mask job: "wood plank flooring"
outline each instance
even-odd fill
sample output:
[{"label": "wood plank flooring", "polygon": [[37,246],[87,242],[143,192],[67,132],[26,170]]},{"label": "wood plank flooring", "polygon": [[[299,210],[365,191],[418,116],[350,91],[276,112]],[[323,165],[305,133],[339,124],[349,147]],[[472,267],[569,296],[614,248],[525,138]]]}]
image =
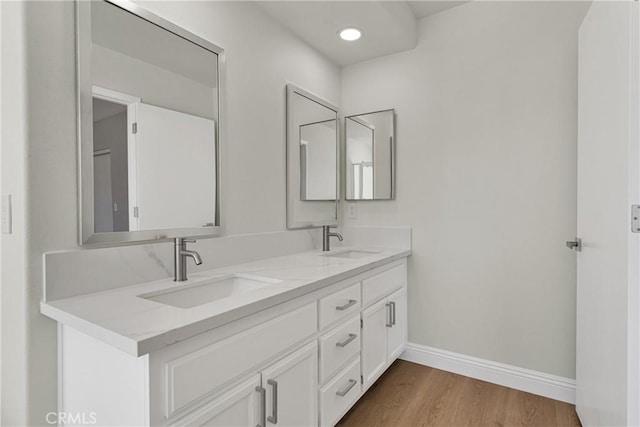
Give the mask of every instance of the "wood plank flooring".
[{"label": "wood plank flooring", "polygon": [[426,426],[458,427],[465,426],[538,426],[542,427],[561,426],[581,426],[573,405],[474,379],[404,361],[398,360],[388,370],[368,391],[352,409],[343,417],[337,426],[344,427],[360,426],[375,427],[399,426],[403,427]]}]

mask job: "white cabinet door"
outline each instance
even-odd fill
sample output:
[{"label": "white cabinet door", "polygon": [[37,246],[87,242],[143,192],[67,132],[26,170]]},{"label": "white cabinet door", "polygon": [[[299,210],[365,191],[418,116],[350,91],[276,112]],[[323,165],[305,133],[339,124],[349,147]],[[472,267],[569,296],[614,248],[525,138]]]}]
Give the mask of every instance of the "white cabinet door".
[{"label": "white cabinet door", "polygon": [[220,397],[214,400],[200,409],[196,410],[186,417],[172,424],[174,426],[182,426],[197,427],[201,426],[222,427],[233,426],[254,427],[260,423],[259,415],[261,408],[261,404],[260,393],[258,389],[261,383],[259,374],[256,375],[225,393]]},{"label": "white cabinet door", "polygon": [[267,425],[276,425],[280,427],[290,426],[294,427],[307,426],[313,426],[318,424],[317,394],[318,360],[317,341],[308,345],[281,360],[262,372],[262,386],[267,390],[266,405]]},{"label": "white cabinet door", "polygon": [[384,299],[362,312],[363,329],[362,330],[362,371],[364,379],[364,386],[367,387],[376,380],[386,367],[387,359],[387,326],[389,319],[389,310],[386,304],[386,299]]},{"label": "white cabinet door", "polygon": [[400,356],[406,347],[407,333],[407,328],[406,289],[401,289],[388,297],[387,301],[390,306],[391,314],[391,322],[392,326],[388,329],[388,361],[391,362]]}]

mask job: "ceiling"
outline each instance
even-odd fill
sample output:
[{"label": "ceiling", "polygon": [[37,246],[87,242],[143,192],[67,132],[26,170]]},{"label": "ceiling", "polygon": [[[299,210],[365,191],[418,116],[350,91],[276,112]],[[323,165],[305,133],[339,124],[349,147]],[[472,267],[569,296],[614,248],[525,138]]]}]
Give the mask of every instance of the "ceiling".
[{"label": "ceiling", "polygon": [[[344,0],[342,1],[258,1],[254,3],[268,15],[340,66],[344,66],[374,58],[414,48],[417,42],[417,20],[466,3],[466,1],[442,0],[426,1],[358,1]],[[340,39],[337,31],[348,26],[358,27],[363,33],[362,39],[354,42],[346,42]]]},{"label": "ceiling", "polygon": [[114,5],[106,2],[91,2],[91,21],[92,43],[147,63],[198,82],[208,87],[217,87],[217,55],[168,31]]}]

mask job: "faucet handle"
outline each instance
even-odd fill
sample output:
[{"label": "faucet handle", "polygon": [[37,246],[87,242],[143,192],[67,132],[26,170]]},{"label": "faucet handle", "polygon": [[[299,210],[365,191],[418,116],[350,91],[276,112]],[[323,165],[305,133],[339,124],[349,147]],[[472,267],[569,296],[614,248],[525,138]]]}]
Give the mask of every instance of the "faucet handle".
[{"label": "faucet handle", "polygon": [[194,239],[185,239],[187,238],[183,239],[183,242],[186,243],[196,243],[196,240]]}]

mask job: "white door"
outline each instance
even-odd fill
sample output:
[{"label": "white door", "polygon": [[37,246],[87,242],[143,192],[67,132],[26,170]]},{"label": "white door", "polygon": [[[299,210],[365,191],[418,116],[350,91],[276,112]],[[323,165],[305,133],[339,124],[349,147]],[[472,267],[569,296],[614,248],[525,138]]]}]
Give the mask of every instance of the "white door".
[{"label": "white door", "polygon": [[387,330],[390,324],[390,311],[385,298],[362,312],[363,329],[362,330],[362,371],[365,388],[369,386],[379,377],[386,367],[387,359]]},{"label": "white door", "polygon": [[136,186],[130,185],[129,192],[135,192],[130,209],[137,218],[131,218],[131,224],[137,223],[137,230],[148,230],[178,228],[197,228],[213,224],[215,217],[216,164],[215,159],[215,123],[211,120],[137,102],[135,106],[136,125],[135,154],[128,160],[133,163],[130,168],[130,178],[136,182]]},{"label": "white door", "polygon": [[582,249],[577,255],[576,408],[583,426],[617,426],[638,424],[638,321],[637,317],[638,295],[638,235],[631,232],[630,205],[638,202],[638,152],[637,31],[634,37],[633,60],[630,60],[631,8],[637,9],[635,2],[593,2],[580,29],[579,50],[579,68],[578,209],[577,234],[582,240]]},{"label": "white door", "polygon": [[391,326],[388,330],[388,343],[387,347],[388,357],[388,361],[392,361],[399,357],[406,347],[407,335],[407,315],[406,290],[404,288],[389,296],[388,303],[390,306],[392,318],[391,321]]},{"label": "white door", "polygon": [[220,397],[205,405],[186,417],[172,424],[174,426],[181,426],[198,427],[202,426],[221,427],[229,427],[233,426],[244,427],[254,427],[260,423],[260,418],[261,404],[260,393],[257,389],[261,383],[259,373],[251,378],[226,392]]},{"label": "white door", "polygon": [[274,425],[285,427],[313,426],[318,424],[318,398],[317,394],[318,362],[317,342],[313,342],[273,365],[262,372],[262,385],[266,390],[266,406],[267,426]]}]

